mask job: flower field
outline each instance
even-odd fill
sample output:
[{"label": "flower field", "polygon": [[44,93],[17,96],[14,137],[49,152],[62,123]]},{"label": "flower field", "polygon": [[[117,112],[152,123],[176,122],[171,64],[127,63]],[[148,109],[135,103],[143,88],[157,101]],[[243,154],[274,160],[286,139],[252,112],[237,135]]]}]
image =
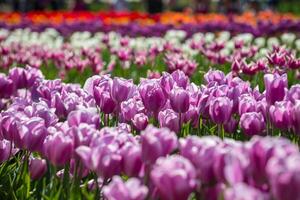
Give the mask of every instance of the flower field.
[{"label": "flower field", "polygon": [[300,200],[300,54],[300,18],[291,15],[262,12],[256,15],[250,13],[228,16],[217,14],[204,14],[200,15],[169,13],[150,15],[139,13],[78,13],[66,12],[46,13],[0,14],[0,199],[56,199],[157,200]]}]

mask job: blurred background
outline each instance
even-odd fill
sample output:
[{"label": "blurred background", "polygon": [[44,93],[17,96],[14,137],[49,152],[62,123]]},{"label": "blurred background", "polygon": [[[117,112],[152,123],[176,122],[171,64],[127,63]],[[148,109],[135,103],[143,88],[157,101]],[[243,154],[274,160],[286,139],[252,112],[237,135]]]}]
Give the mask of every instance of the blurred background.
[{"label": "blurred background", "polygon": [[62,10],[79,11],[89,10],[90,11],[98,11],[102,10],[113,11],[111,10],[120,11],[145,11],[151,13],[159,13],[165,11],[187,11],[185,10],[204,13],[208,12],[229,13],[240,13],[244,11],[259,11],[268,9],[275,10],[279,12],[288,12],[296,14],[300,14],[300,0],[0,0],[0,12],[9,12],[16,11],[20,12],[39,11],[43,11],[47,10],[52,11]]}]

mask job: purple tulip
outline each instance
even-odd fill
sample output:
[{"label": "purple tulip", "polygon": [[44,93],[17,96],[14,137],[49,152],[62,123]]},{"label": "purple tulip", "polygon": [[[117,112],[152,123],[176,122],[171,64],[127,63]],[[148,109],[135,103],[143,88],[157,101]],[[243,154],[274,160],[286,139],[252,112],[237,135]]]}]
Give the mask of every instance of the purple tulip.
[{"label": "purple tulip", "polygon": [[[189,136],[185,139],[181,139],[180,142],[180,155],[190,160],[195,167],[196,168],[197,176],[203,183],[208,184],[214,183],[216,178],[215,177],[213,169],[215,149],[217,145],[221,143],[221,142],[220,138],[216,137],[204,137],[200,138],[195,136]],[[205,162],[202,161],[205,160]]]},{"label": "purple tulip", "polygon": [[119,104],[123,101],[127,100],[130,94],[131,93],[134,86],[132,80],[128,80],[121,78],[114,78],[113,81],[111,91],[111,95],[113,100],[118,104]]},{"label": "purple tulip", "polygon": [[123,101],[121,104],[121,110],[122,116],[125,120],[127,122],[131,121],[135,115],[144,111],[144,106],[142,102],[142,101],[134,99],[135,98],[131,98],[126,101]]},{"label": "purple tulip", "polygon": [[51,163],[56,166],[62,166],[69,162],[72,156],[73,152],[73,141],[70,136],[64,135],[62,134],[64,133],[55,133],[57,134],[47,136],[44,142],[44,154]]},{"label": "purple tulip", "polygon": [[110,114],[113,113],[116,107],[116,103],[113,100],[109,92],[107,91],[101,90],[101,88],[97,87],[95,87],[94,93],[94,97],[98,106],[99,106],[101,111],[106,114]]},{"label": "purple tulip", "polygon": [[300,100],[297,100],[295,103],[295,104],[292,109],[292,122],[293,128],[295,132],[295,133],[299,135],[300,133]]},{"label": "purple tulip", "polygon": [[14,84],[13,80],[7,78],[4,74],[0,73],[0,98],[10,98],[11,96],[14,92]]},{"label": "purple tulip", "polygon": [[148,81],[143,81],[139,86],[139,92],[142,99],[144,105],[147,110],[153,112],[156,116],[158,113],[163,107],[166,103],[167,99],[163,90],[156,80],[146,80]]},{"label": "purple tulip", "polygon": [[247,150],[249,153],[250,162],[251,176],[255,185],[259,186],[263,186],[267,181],[267,176],[266,167],[270,159],[280,157],[287,157],[290,155],[298,153],[299,149],[288,140],[281,138],[274,138],[268,137],[262,138],[255,135],[247,145]]},{"label": "purple tulip", "polygon": [[292,124],[292,108],[293,106],[291,102],[287,101],[282,101],[278,102],[274,102],[276,103],[270,107],[269,112],[270,117],[271,121],[275,126],[276,127],[280,129],[284,129],[285,130],[290,128]]},{"label": "purple tulip", "polygon": [[238,127],[238,121],[232,117],[231,118],[225,125],[224,123],[224,130],[228,133],[235,133]]},{"label": "purple tulip", "polygon": [[69,129],[67,130],[67,134],[71,136],[73,138],[74,142],[74,148],[76,148],[79,146],[84,145],[89,146],[89,145],[92,140],[94,135],[99,133],[97,131],[92,125],[88,125],[88,124],[83,123],[78,126],[73,126]]},{"label": "purple tulip", "polygon": [[253,112],[248,112],[250,113],[245,113],[241,116],[240,121],[240,126],[244,133],[245,134],[249,136],[258,135],[264,135],[265,128],[266,126],[264,118],[262,114],[261,113]]},{"label": "purple tulip", "polygon": [[27,86],[27,80],[26,73],[27,73],[25,69],[23,68],[19,68],[15,67],[10,70],[8,75],[9,79],[11,79],[12,80],[14,84],[17,89],[24,88],[28,87]]},{"label": "purple tulip", "polygon": [[270,200],[270,196],[268,194],[264,193],[263,192],[244,183],[238,183],[232,187],[225,190],[224,195],[224,199],[227,200],[266,200]]},{"label": "purple tulip", "polygon": [[10,151],[12,143],[7,140],[0,140],[0,164],[5,161],[9,159],[10,155],[11,152]]},{"label": "purple tulip", "polygon": [[188,92],[184,89],[178,87],[174,87],[176,88],[173,88],[170,94],[170,103],[173,110],[178,113],[184,113],[188,111],[190,104],[190,97]]},{"label": "purple tulip", "polygon": [[41,178],[46,173],[47,169],[47,165],[46,160],[43,159],[31,158],[29,162],[29,173],[32,180],[36,180]]},{"label": "purple tulip", "polygon": [[285,95],[285,91],[286,89],[288,84],[287,80],[287,76],[286,74],[279,76],[281,75],[275,74],[265,74],[264,76],[264,80],[266,91],[266,99],[268,103],[272,105],[277,101],[281,101],[284,99]]},{"label": "purple tulip", "polygon": [[225,75],[222,71],[218,70],[209,70],[204,76],[204,78],[206,82],[206,83],[215,82],[219,84],[217,85],[221,85],[225,83]]},{"label": "purple tulip", "polygon": [[169,154],[177,148],[177,138],[175,133],[168,130],[169,129],[163,128],[156,128],[151,125],[150,125],[142,132],[141,137],[142,158],[143,160],[146,164],[154,164],[157,158],[168,155]]},{"label": "purple tulip", "polygon": [[146,186],[142,185],[141,181],[139,179],[133,178],[128,179],[125,183],[123,181],[119,176],[114,176],[110,184],[106,186],[104,186],[103,191],[104,195],[107,200],[143,200],[147,197],[148,189]]},{"label": "purple tulip", "polygon": [[242,148],[240,148],[233,146],[235,147],[225,147],[216,149],[214,156],[214,163],[213,167],[215,176],[219,183],[220,182],[227,183],[231,185],[242,182],[245,180],[248,171],[247,169],[249,166],[250,161],[246,153]]},{"label": "purple tulip", "polygon": [[178,155],[174,155],[172,156],[158,159],[151,172],[151,179],[158,191],[159,195],[161,199],[170,200],[187,200],[189,196],[195,189],[197,185],[196,176],[196,172],[194,166],[190,162],[190,161],[185,158]]},{"label": "purple tulip", "polygon": [[238,111],[239,109],[239,115],[242,115],[244,113],[251,112],[255,112],[256,110],[256,106],[257,102],[256,101],[252,96],[248,95],[242,95],[239,100],[239,106]]},{"label": "purple tulip", "polygon": [[143,164],[141,156],[142,156],[141,152],[141,148],[139,145],[135,145],[131,143],[127,143],[121,150],[122,160],[122,168],[124,173],[128,176],[139,176],[143,166]]},{"label": "purple tulip", "polygon": [[190,106],[189,110],[184,114],[183,119],[185,123],[189,123],[190,122],[193,127],[197,128],[199,124],[199,116],[200,118],[199,110],[198,108],[194,106]]},{"label": "purple tulip", "polygon": [[55,93],[51,99],[51,107],[55,108],[55,114],[60,118],[65,118],[67,115],[67,109],[62,98],[60,94],[56,93]]},{"label": "purple tulip", "polygon": [[148,123],[148,117],[143,113],[138,113],[140,114],[136,114],[131,121],[134,126],[138,131],[142,131],[143,130],[147,127]]},{"label": "purple tulip", "polygon": [[123,132],[123,134],[118,132],[114,129],[109,129],[107,133],[105,133],[105,129],[101,129],[102,133],[99,133],[100,137],[94,139],[90,145],[92,147],[82,146],[76,148],[76,152],[79,156],[86,167],[91,170],[95,172],[99,176],[100,176],[105,180],[121,173],[121,167],[122,157],[120,151],[122,144],[128,142],[126,138],[128,134]]},{"label": "purple tulip", "polygon": [[43,143],[48,133],[46,129],[44,120],[38,117],[34,117],[25,123],[25,127],[26,126],[28,131],[26,133],[24,137],[24,145],[27,149],[31,151],[31,152],[36,151],[42,152],[43,147]]},{"label": "purple tulip", "polygon": [[158,116],[158,120],[160,125],[160,127],[164,127],[168,128],[176,133],[178,133],[180,131],[180,127],[179,123],[181,123],[179,117],[180,116],[171,109],[166,109],[166,110],[159,112]]},{"label": "purple tulip", "polygon": [[173,78],[169,73],[165,72],[163,72],[163,73],[160,79],[159,78],[159,83],[161,87],[164,91],[166,96],[168,96],[171,91],[173,88],[175,84],[175,82]]},{"label": "purple tulip", "polygon": [[89,109],[83,109],[72,111],[68,116],[67,120],[70,127],[74,126],[78,126],[82,123],[87,123],[85,124],[93,125],[97,128],[101,127],[100,126],[100,119],[96,109],[91,108]]},{"label": "purple tulip", "polygon": [[297,200],[300,199],[300,159],[299,155],[295,155],[291,156],[278,158],[273,158],[268,162],[267,169],[268,176],[269,176],[272,193],[275,199],[282,200],[288,200],[293,199]]},{"label": "purple tulip", "polygon": [[220,124],[224,124],[227,122],[228,122],[231,117],[233,104],[228,97],[217,97],[213,99],[209,107],[209,113],[211,118],[215,123]]},{"label": "purple tulip", "polygon": [[293,103],[297,102],[296,101],[296,100],[300,100],[300,84],[295,84],[297,85],[292,85],[287,95],[288,99],[289,100]]},{"label": "purple tulip", "polygon": [[188,86],[189,82],[189,78],[184,74],[185,73],[179,70],[175,70],[177,71],[174,71],[171,75],[177,86],[185,89]]}]

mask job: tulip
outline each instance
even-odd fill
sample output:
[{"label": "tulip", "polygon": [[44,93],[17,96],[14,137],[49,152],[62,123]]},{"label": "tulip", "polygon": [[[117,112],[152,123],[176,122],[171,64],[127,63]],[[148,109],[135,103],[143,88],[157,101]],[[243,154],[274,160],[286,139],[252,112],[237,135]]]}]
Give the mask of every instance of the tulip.
[{"label": "tulip", "polygon": [[141,112],[143,112],[144,108],[142,101],[134,99],[135,98],[131,98],[126,101],[123,101],[121,104],[121,112],[123,117],[127,122],[132,120],[135,115]]},{"label": "tulip", "polygon": [[251,112],[255,112],[256,110],[256,104],[257,104],[256,100],[252,97],[248,95],[242,95],[239,100],[239,106],[238,111],[239,109],[239,115],[242,115],[244,113]]},{"label": "tulip", "polygon": [[189,78],[184,74],[185,73],[179,70],[175,70],[177,71],[174,71],[171,75],[177,86],[185,89],[188,86],[189,82]]},{"label": "tulip", "polygon": [[249,164],[250,162],[248,156],[245,156],[247,152],[240,148],[234,146],[234,147],[217,148],[214,155],[214,163],[213,168],[215,176],[219,183],[220,182],[227,183],[231,185],[232,185],[243,182],[247,176],[246,177],[248,170]]},{"label": "tulip", "polygon": [[111,200],[143,200],[147,197],[148,189],[146,186],[142,185],[141,181],[139,179],[133,178],[128,179],[125,183],[123,181],[119,176],[114,176],[110,184],[108,185],[103,187],[103,192],[106,199]]},{"label": "tulip", "polygon": [[141,131],[145,129],[147,127],[148,123],[148,117],[143,113],[138,113],[140,114],[136,114],[131,121],[136,129],[139,131]]},{"label": "tulip", "polygon": [[298,148],[289,141],[289,140],[281,138],[273,138],[269,137],[261,138],[255,135],[248,144],[247,146],[249,154],[250,162],[251,176],[256,186],[262,186],[266,183],[267,179],[267,173],[266,168],[269,162],[272,158],[283,157],[287,157],[296,153],[298,153]]},{"label": "tulip", "polygon": [[101,111],[106,114],[110,114],[114,111],[116,107],[116,103],[113,100],[109,92],[107,91],[102,90],[98,87],[95,87],[94,93],[94,97],[98,106],[99,106]]},{"label": "tulip", "polygon": [[100,119],[96,109],[91,108],[89,109],[83,109],[72,111],[68,116],[67,120],[68,124],[70,127],[74,126],[78,126],[82,123],[87,123],[85,124],[94,125],[97,129],[100,125]]},{"label": "tulip", "polygon": [[158,159],[151,172],[151,179],[158,191],[159,195],[161,199],[170,200],[187,200],[192,192],[193,192],[197,185],[196,176],[196,172],[194,167],[189,160],[185,158],[178,155],[174,155],[172,156]]},{"label": "tulip", "polygon": [[158,117],[158,122],[159,120],[160,127],[164,127],[168,128],[176,133],[178,133],[180,131],[181,123],[179,117],[180,116],[171,109],[166,109],[166,110],[159,112]]},{"label": "tulip", "polygon": [[143,166],[143,164],[141,156],[141,147],[138,145],[134,145],[130,143],[128,143],[121,149],[122,161],[122,168],[124,173],[128,176],[139,176]]},{"label": "tulip", "polygon": [[213,99],[209,107],[209,113],[211,118],[215,123],[220,124],[224,124],[229,121],[230,117],[231,117],[233,104],[228,97],[218,97]]},{"label": "tulip", "polygon": [[287,96],[289,101],[290,101],[295,104],[296,100],[300,100],[300,84],[295,84],[297,85],[292,85],[289,91],[288,92]]},{"label": "tulip", "polygon": [[276,127],[280,129],[288,129],[291,127],[292,123],[292,103],[288,101],[281,101],[279,102],[275,102],[275,104],[270,107],[269,112],[270,117],[271,121],[275,126]]},{"label": "tulip", "polygon": [[225,82],[225,75],[222,71],[216,70],[209,70],[204,76],[204,78],[206,82],[207,83],[214,82],[218,83],[218,85],[224,84]]},{"label": "tulip", "polygon": [[29,150],[33,152],[33,151],[37,151],[42,152],[44,139],[46,138],[47,134],[48,134],[46,129],[44,120],[38,117],[34,117],[25,123],[25,125],[28,129],[26,130],[28,130],[24,138],[24,146]]},{"label": "tulip", "polygon": [[153,112],[156,116],[158,113],[163,107],[166,103],[167,100],[164,92],[160,85],[159,85],[157,81],[153,80],[146,80],[148,81],[144,81],[139,85],[139,89],[138,89],[144,105],[147,110]]},{"label": "tulip", "polygon": [[25,69],[23,68],[17,68],[15,67],[10,70],[8,75],[9,79],[11,79],[13,82],[16,88],[18,89],[22,88],[26,88],[27,86],[27,80],[26,73],[27,73]]},{"label": "tulip", "polygon": [[[99,176],[101,176],[105,180],[121,173],[121,165],[122,157],[120,153],[121,141],[126,142],[126,138],[127,134],[123,132],[123,135],[115,130],[111,130],[101,137],[92,141],[90,145],[91,147],[84,146],[80,146],[76,149],[76,153],[81,159],[84,165],[89,169],[95,172]],[[99,133],[100,135],[104,133]],[[104,129],[101,130],[105,131]]]},{"label": "tulip", "polygon": [[4,74],[0,73],[0,98],[9,98],[14,92],[14,84],[13,80],[7,78]]},{"label": "tulip", "polygon": [[29,162],[29,173],[32,180],[36,180],[41,178],[42,177],[43,177],[47,170],[47,164],[45,159],[43,159],[31,158]]},{"label": "tulip", "polygon": [[149,126],[141,133],[141,139],[142,157],[143,161],[147,164],[154,164],[157,158],[168,155],[169,154],[177,148],[177,138],[175,133],[168,130],[168,129],[164,128],[160,128],[160,129],[156,128],[151,125],[147,125]]},{"label": "tulip", "polygon": [[[213,167],[215,160],[214,161],[215,148],[221,141],[219,137],[204,137],[200,138],[195,136],[189,136],[185,139],[181,139],[180,142],[180,155],[181,155],[191,161],[193,165],[194,165],[196,169],[197,177],[204,183],[209,185],[210,184],[214,183],[216,179],[214,174]],[[205,162],[202,161],[205,160]]]},{"label": "tulip", "polygon": [[132,80],[127,80],[120,78],[114,78],[113,81],[111,91],[111,95],[113,100],[118,104],[119,104],[123,101],[127,100],[127,99],[132,91],[134,85],[133,84]]},{"label": "tulip", "polygon": [[174,88],[173,88],[170,94],[170,103],[173,110],[178,113],[184,113],[188,111],[190,104],[190,98],[189,93],[185,90],[181,88],[176,87]]},{"label": "tulip", "polygon": [[224,123],[224,130],[228,133],[235,133],[238,127],[238,121],[232,117],[231,118],[225,125]]},{"label": "tulip", "polygon": [[11,152],[10,153],[12,143],[7,140],[0,140],[0,164],[5,161],[9,159]]},{"label": "tulip", "polygon": [[266,99],[268,103],[272,105],[277,101],[281,101],[284,99],[285,95],[285,91],[287,87],[288,83],[287,82],[287,75],[285,74],[281,76],[277,74],[267,74],[265,75],[264,76],[264,80],[266,91]]},{"label": "tulip", "polygon": [[295,104],[292,109],[292,125],[295,132],[295,133],[299,135],[300,133],[300,100],[296,100]]},{"label": "tulip", "polygon": [[163,72],[163,73],[160,79],[159,78],[159,83],[161,87],[164,91],[166,96],[168,96],[171,91],[173,88],[175,84],[175,82],[173,78],[169,73],[165,72]]},{"label": "tulip", "polygon": [[190,122],[193,127],[197,128],[199,124],[199,116],[200,118],[199,110],[198,108],[194,106],[190,106],[189,110],[185,113],[183,119],[185,123],[189,123]]},{"label": "tulip", "polygon": [[70,160],[72,156],[73,152],[73,141],[69,136],[65,135],[62,134],[64,133],[55,133],[57,134],[47,136],[44,142],[44,148],[43,150],[45,155],[53,165],[58,166],[62,166],[68,163]]},{"label": "tulip", "polygon": [[267,171],[270,178],[270,182],[272,190],[273,197],[279,200],[300,199],[300,191],[299,193],[300,185],[299,187],[300,177],[299,179],[300,171],[299,165],[300,163],[300,159],[299,155],[293,155],[293,156],[277,158],[272,158],[269,162],[267,166]]},{"label": "tulip", "polygon": [[249,136],[258,135],[263,135],[265,130],[266,125],[265,122],[263,115],[261,113],[253,112],[248,112],[250,113],[245,113],[241,116],[240,121],[240,126],[244,133],[245,134]]},{"label": "tulip", "polygon": [[264,200],[269,200],[270,198],[270,196],[269,195],[265,193],[244,183],[240,183],[235,185],[231,188],[226,189],[224,193],[224,200],[239,200],[243,199]]},{"label": "tulip", "polygon": [[67,109],[60,94],[56,93],[55,93],[53,97],[51,99],[51,107],[55,108],[55,114],[60,118],[65,118],[67,115]]}]

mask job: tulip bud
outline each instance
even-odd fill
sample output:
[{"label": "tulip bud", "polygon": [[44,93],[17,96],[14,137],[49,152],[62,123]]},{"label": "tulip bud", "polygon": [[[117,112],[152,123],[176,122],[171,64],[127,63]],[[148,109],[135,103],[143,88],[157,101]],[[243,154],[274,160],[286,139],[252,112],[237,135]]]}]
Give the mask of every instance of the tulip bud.
[{"label": "tulip bud", "polygon": [[270,117],[271,121],[275,126],[276,127],[280,129],[285,129],[285,130],[290,128],[292,124],[292,103],[288,101],[282,101],[278,102],[274,102],[276,103],[270,107],[269,112]]},{"label": "tulip bud", "polygon": [[0,140],[0,164],[5,161],[9,159],[10,155],[11,152],[10,151],[12,143],[7,140]]},{"label": "tulip bud", "polygon": [[143,130],[147,127],[148,123],[148,117],[143,113],[138,113],[140,114],[136,114],[131,121],[132,121],[132,122],[134,126],[138,131],[142,131]]},{"label": "tulip bud", "polygon": [[31,179],[35,180],[39,179],[46,173],[47,169],[47,165],[46,160],[43,159],[31,158],[29,162],[29,172]]},{"label": "tulip bud", "polygon": [[146,80],[148,81],[143,81],[139,86],[139,92],[142,99],[144,105],[146,109],[152,112],[157,115],[159,111],[160,110],[161,110],[166,103],[167,99],[165,95],[164,91],[158,83],[157,81],[153,80]]},{"label": "tulip bud", "polygon": [[233,104],[228,97],[216,97],[218,98],[214,98],[211,103],[209,109],[209,113],[211,118],[215,123],[220,124],[225,124],[230,118],[231,117]]},{"label": "tulip bud", "polygon": [[62,134],[64,133],[55,133],[57,134],[47,136],[44,142],[44,152],[45,156],[49,159],[52,164],[56,166],[62,166],[69,162],[72,156],[73,152],[73,141],[69,136],[65,135]]},{"label": "tulip bud", "polygon": [[287,75],[285,74],[281,76],[277,74],[267,74],[264,76],[264,80],[266,91],[266,99],[268,103],[272,105],[277,101],[281,101],[284,99],[285,95],[285,89],[286,89],[288,84],[287,79]]},{"label": "tulip bud", "polygon": [[181,88],[176,87],[174,88],[173,88],[170,94],[170,102],[171,106],[175,112],[180,113],[184,113],[188,111],[190,104],[190,98],[189,94],[186,90]]}]

